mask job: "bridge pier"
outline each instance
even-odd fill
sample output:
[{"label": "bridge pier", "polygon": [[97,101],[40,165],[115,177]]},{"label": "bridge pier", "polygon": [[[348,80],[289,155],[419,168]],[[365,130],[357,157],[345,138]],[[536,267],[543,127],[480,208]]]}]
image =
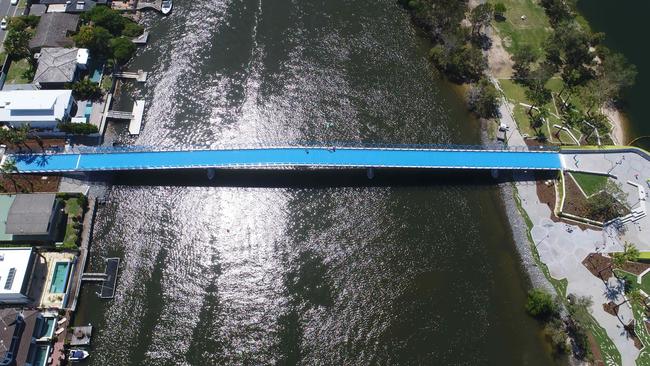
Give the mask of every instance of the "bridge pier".
[{"label": "bridge pier", "polygon": [[375,175],[374,170],[373,168],[368,168],[367,171],[367,175],[368,179],[372,180],[373,179]]},{"label": "bridge pier", "polygon": [[215,177],[216,173],[216,169],[214,168],[208,168],[206,172],[207,172],[207,176],[209,180],[211,180]]}]

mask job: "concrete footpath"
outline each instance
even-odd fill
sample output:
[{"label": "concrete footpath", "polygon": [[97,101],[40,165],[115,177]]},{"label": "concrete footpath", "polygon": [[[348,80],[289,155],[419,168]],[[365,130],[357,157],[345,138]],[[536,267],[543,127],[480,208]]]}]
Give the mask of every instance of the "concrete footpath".
[{"label": "concrete footpath", "polygon": [[[605,330],[620,352],[623,365],[634,365],[639,353],[632,340],[627,337],[622,325],[616,317],[604,311],[603,304],[612,301],[619,303],[623,301],[621,284],[613,277],[608,284],[591,274],[581,263],[590,252],[605,252],[620,251],[625,240],[632,242],[641,250],[650,250],[650,234],[643,237],[637,223],[626,223],[626,233],[622,235],[612,229],[601,231],[590,229],[582,230],[577,226],[551,220],[551,211],[548,206],[540,201],[537,195],[536,184],[520,180],[515,184],[524,209],[532,220],[534,226],[531,231],[533,240],[543,262],[547,264],[551,274],[555,279],[568,279],[567,294],[590,297],[593,301],[590,311],[594,318]],[[637,154],[600,155],[594,154],[589,156],[581,155],[578,159],[580,168],[587,168],[605,172],[614,167],[609,173],[620,174],[619,182],[624,181],[637,174],[650,174],[650,163],[642,158],[643,162],[632,156]],[[500,108],[502,115],[501,121],[510,127],[508,137],[510,146],[525,146],[524,140],[518,129],[508,106],[505,101]],[[619,312],[621,319],[626,323],[633,319],[631,308],[621,305]],[[639,204],[638,193],[634,193],[631,187],[621,188],[630,193],[628,197],[629,203]],[[616,164],[625,155],[626,164]],[[648,229],[646,216],[642,229]],[[639,181],[645,181],[648,177],[638,177]],[[611,360],[606,360],[608,364],[616,364]],[[608,160],[612,164],[602,164]]]}]

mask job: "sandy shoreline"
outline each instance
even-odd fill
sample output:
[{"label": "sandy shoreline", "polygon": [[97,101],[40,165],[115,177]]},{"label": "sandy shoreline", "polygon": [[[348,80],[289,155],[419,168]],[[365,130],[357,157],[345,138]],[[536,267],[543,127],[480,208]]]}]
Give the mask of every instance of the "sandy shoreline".
[{"label": "sandy shoreline", "polygon": [[623,113],[616,109],[608,107],[602,107],[601,112],[608,118],[612,124],[612,129],[610,134],[615,145],[624,145],[627,143],[626,136],[627,138],[626,129],[627,125],[627,121]]}]

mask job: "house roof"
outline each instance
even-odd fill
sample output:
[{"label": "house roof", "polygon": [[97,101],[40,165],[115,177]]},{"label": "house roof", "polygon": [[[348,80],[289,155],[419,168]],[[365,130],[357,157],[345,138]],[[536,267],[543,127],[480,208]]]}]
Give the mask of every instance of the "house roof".
[{"label": "house roof", "polygon": [[[11,351],[15,352],[11,358],[15,361],[14,365],[24,365],[27,360],[33,332],[39,316],[40,312],[35,310],[21,310],[10,308],[0,309],[0,362],[7,358],[7,352]],[[14,336],[18,337],[14,342]],[[20,315],[20,323],[18,319]],[[22,325],[17,327],[20,324]]]},{"label": "house roof", "polygon": [[8,248],[0,250],[0,294],[14,294],[21,293],[22,287],[27,275],[27,271],[32,257],[32,248]]},{"label": "house roof", "polygon": [[79,15],[75,14],[61,13],[46,13],[42,15],[36,30],[36,33],[29,43],[30,48],[55,47],[70,47],[74,45],[74,43],[68,35],[70,33],[76,31],[79,19]]},{"label": "house roof", "polygon": [[0,91],[0,122],[30,122],[60,120],[64,119],[66,111],[72,97],[72,90],[11,90],[9,91]]},{"label": "house roof", "polygon": [[41,48],[38,60],[38,65],[33,82],[42,84],[47,83],[62,83],[73,82],[76,73],[78,61],[81,54],[87,54],[87,49],[69,48],[62,48]]},{"label": "house roof", "polygon": [[49,233],[50,229],[50,220],[55,201],[55,194],[17,194],[8,214],[5,230],[7,234],[20,235],[44,235]]}]

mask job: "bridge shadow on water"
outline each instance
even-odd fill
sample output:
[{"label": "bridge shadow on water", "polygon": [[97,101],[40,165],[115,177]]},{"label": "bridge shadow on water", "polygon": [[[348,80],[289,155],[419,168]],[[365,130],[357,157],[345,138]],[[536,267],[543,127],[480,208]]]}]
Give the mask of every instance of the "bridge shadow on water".
[{"label": "bridge shadow on water", "polygon": [[421,169],[374,169],[371,180],[367,169],[294,169],[288,170],[266,169],[217,169],[212,179],[208,178],[207,169],[186,169],[184,170],[135,171],[125,171],[108,174],[104,173],[93,173],[89,176],[91,180],[106,181],[113,185],[136,186],[181,186],[204,187],[248,187],[271,188],[327,188],[336,187],[439,186],[493,186],[498,183],[515,181],[520,182],[532,182],[541,179],[552,179],[557,177],[557,172],[553,171],[522,172],[500,171],[495,179],[490,170],[443,170]]}]

